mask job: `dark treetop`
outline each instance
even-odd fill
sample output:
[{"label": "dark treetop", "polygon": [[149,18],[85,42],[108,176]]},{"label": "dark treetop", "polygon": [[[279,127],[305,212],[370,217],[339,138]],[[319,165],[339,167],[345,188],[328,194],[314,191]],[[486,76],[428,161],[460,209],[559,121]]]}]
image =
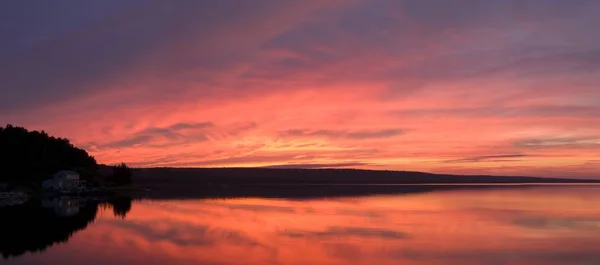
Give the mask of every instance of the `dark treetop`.
[{"label": "dark treetop", "polygon": [[0,182],[21,183],[39,183],[53,174],[60,170],[74,170],[80,172],[93,172],[97,170],[98,166],[96,160],[85,151],[74,146],[66,139],[53,137],[42,131],[29,131],[24,128],[8,125],[5,127],[0,127],[0,169],[2,172],[0,175]]}]

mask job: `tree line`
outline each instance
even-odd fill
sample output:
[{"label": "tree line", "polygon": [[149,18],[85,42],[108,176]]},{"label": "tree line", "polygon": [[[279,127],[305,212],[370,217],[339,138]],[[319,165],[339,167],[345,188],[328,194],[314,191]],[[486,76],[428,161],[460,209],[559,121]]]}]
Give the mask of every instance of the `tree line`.
[{"label": "tree line", "polygon": [[[0,182],[23,184],[34,184],[38,185],[43,181],[49,178],[55,173],[61,170],[70,170],[78,172],[83,180],[98,183],[98,170],[100,166],[94,157],[90,155],[85,150],[75,147],[68,139],[50,136],[45,131],[30,131],[22,127],[13,126],[9,124],[5,127],[0,127]],[[106,177],[105,182],[117,185],[123,185],[131,183],[131,171],[124,163],[112,168],[112,175]]]}]

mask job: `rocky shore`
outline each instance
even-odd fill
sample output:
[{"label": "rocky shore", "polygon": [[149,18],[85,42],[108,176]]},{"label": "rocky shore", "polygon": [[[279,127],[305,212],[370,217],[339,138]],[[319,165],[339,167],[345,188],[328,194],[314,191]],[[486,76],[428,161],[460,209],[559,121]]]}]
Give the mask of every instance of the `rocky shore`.
[{"label": "rocky shore", "polygon": [[2,207],[18,205],[26,203],[29,199],[29,195],[25,193],[21,192],[0,192],[0,207]]}]

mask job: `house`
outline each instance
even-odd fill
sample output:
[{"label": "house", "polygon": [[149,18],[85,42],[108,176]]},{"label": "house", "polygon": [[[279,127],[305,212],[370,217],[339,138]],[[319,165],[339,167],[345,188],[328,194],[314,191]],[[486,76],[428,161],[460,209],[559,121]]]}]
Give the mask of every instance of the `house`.
[{"label": "house", "polygon": [[80,180],[79,174],[77,172],[64,170],[58,172],[54,174],[52,178],[47,180],[42,183],[42,187],[44,190],[65,191],[74,191],[80,189],[84,187],[84,182]]}]

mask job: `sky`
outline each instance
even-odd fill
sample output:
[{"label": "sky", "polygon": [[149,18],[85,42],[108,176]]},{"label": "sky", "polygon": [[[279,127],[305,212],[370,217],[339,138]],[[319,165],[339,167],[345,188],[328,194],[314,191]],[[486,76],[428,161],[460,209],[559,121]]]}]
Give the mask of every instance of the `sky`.
[{"label": "sky", "polygon": [[600,177],[600,35],[596,33],[600,20],[600,1],[590,0],[269,0],[171,1],[149,0],[30,0],[1,0],[0,4],[0,123],[21,126],[70,139],[73,144],[88,151],[102,164],[125,162],[134,167],[194,167],[267,166],[315,168],[328,167],[423,171],[441,173],[549,176],[558,177]]}]

